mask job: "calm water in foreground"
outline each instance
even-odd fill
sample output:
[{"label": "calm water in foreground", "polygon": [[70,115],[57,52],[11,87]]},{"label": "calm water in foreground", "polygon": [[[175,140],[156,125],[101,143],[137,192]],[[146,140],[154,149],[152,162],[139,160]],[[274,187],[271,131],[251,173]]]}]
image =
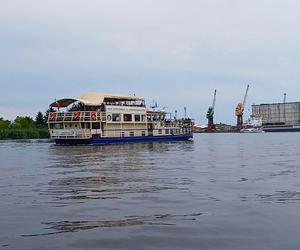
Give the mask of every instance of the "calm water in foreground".
[{"label": "calm water in foreground", "polygon": [[0,142],[0,249],[229,249],[253,249],[257,250],[272,249],[300,249],[300,133],[282,133],[266,134],[196,134],[193,142],[147,143],[100,146],[57,146],[47,141]]}]

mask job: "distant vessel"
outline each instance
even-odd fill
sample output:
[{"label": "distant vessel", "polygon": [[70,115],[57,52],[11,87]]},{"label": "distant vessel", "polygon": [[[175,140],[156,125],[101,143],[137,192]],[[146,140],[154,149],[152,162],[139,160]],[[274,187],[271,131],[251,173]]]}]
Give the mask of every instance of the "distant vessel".
[{"label": "distant vessel", "polygon": [[263,130],[265,132],[300,132],[300,124],[298,123],[277,122],[264,122],[262,116],[258,115],[252,115],[245,125],[242,127],[245,129],[249,129],[251,128]]},{"label": "distant vessel", "polygon": [[100,93],[86,93],[74,98],[66,98],[55,101],[49,106],[54,110],[48,114],[48,125],[51,138],[55,140],[56,144],[100,144],[124,142],[168,141],[181,140],[188,140],[193,138],[193,120],[188,118],[180,119],[167,119],[167,113],[163,110],[159,110],[156,105],[149,109],[146,108],[145,101],[143,97],[127,95],[115,95]]},{"label": "distant vessel", "polygon": [[244,128],[240,129],[240,132],[243,133],[262,133],[266,132],[264,130],[260,128],[256,128],[252,127],[253,128]]}]

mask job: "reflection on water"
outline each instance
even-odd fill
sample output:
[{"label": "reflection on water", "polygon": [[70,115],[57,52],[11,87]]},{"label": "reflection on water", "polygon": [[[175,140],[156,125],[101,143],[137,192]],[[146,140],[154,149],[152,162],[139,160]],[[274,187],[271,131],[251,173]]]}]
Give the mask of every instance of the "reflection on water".
[{"label": "reflection on water", "polygon": [[[40,194],[51,195],[56,196],[56,199],[63,200],[69,199],[67,200],[98,199],[115,199],[120,198],[119,196],[126,193],[142,193],[160,191],[160,190],[169,189],[168,187],[147,187],[141,186],[143,179],[127,179],[123,178],[122,180],[114,177],[102,177],[97,177],[99,178],[92,177],[78,178],[76,177],[72,178],[55,180],[50,182],[48,190]],[[141,184],[130,185],[129,186],[130,182],[135,183],[139,183]],[[120,187],[126,182],[126,188]]]},{"label": "reflection on water", "polygon": [[140,225],[152,225],[171,226],[176,225],[176,221],[183,220],[194,220],[203,213],[192,213],[194,214],[182,215],[178,215],[162,214],[150,216],[127,216],[127,218],[122,220],[100,221],[66,221],[54,222],[42,223],[50,227],[45,228],[52,231],[47,233],[30,235],[21,235],[24,237],[28,237],[46,235],[62,233],[69,232],[77,232],[77,231],[93,229],[98,228],[121,227],[135,226]]},{"label": "reflection on water", "polygon": [[[168,152],[172,155],[172,150],[185,150],[190,151],[193,147],[193,142],[189,141],[180,144],[176,143],[146,143],[128,144],[95,146],[70,146],[72,147],[51,145],[49,148],[49,157],[53,159],[51,163],[47,168],[57,169],[59,178],[50,181],[46,190],[40,193],[43,195],[49,195],[54,198],[50,202],[56,206],[71,204],[81,202],[88,199],[120,199],[123,194],[134,193],[149,193],[176,188],[168,183],[160,182],[160,179],[154,180],[149,180],[149,177],[138,173],[140,172],[156,170],[158,161],[164,162],[166,160],[165,156]],[[69,203],[64,202],[69,199]]]},{"label": "reflection on water", "polygon": [[258,194],[257,197],[260,200],[266,202],[285,203],[299,203],[300,201],[300,190],[299,192],[295,191],[277,191],[273,194]]},{"label": "reflection on water", "polygon": [[[300,203],[299,134],[221,135],[210,134],[204,135],[195,135],[195,141],[163,143],[143,143],[97,146],[57,146],[47,141],[0,142],[1,173],[0,178],[0,245],[13,249],[43,249],[46,243],[50,249],[76,249],[80,248],[101,249],[245,249],[299,249],[296,232],[300,232],[299,209]],[[288,242],[293,242],[293,248],[289,248]]]}]

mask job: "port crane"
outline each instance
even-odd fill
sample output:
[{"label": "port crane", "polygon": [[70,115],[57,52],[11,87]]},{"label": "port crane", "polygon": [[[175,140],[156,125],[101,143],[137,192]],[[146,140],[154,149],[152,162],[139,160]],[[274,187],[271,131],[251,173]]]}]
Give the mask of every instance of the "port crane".
[{"label": "port crane", "polygon": [[235,110],[235,114],[237,117],[237,128],[240,129],[242,128],[243,124],[243,114],[247,98],[249,89],[249,85],[248,83],[247,88],[242,102],[238,103],[238,104]]},{"label": "port crane", "polygon": [[208,120],[208,124],[207,131],[209,131],[210,132],[215,130],[216,129],[215,126],[213,118],[214,120],[214,112],[216,100],[216,96],[217,90],[215,90],[214,93],[213,103],[212,106],[209,107],[207,113],[206,117]]}]

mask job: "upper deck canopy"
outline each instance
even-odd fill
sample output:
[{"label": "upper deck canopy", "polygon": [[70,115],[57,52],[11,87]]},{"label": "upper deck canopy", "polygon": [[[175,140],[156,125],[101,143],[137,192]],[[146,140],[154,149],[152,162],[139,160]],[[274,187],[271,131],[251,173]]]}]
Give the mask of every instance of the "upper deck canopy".
[{"label": "upper deck canopy", "polygon": [[144,98],[142,97],[126,95],[118,95],[108,94],[97,92],[91,92],[87,93],[84,93],[74,98],[67,98],[58,100],[50,104],[50,107],[66,107],[73,103],[78,101],[86,106],[99,106],[104,102],[128,101],[133,101],[144,100]]}]

